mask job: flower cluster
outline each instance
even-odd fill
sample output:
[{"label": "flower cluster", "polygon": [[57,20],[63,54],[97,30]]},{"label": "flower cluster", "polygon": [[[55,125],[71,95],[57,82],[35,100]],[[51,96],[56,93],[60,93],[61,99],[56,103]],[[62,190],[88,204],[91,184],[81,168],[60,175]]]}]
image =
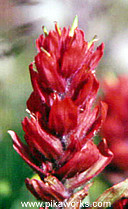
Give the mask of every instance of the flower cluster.
[{"label": "flower cluster", "polygon": [[128,171],[128,77],[123,75],[121,76],[112,78],[112,76],[105,79],[103,84],[104,100],[108,105],[108,112],[106,120],[102,128],[102,134],[108,141],[109,148],[111,149],[114,154],[114,157],[112,163],[115,167],[124,171]]},{"label": "flower cluster", "polygon": [[95,145],[92,139],[101,126],[105,118],[107,107],[103,101],[99,106],[93,107],[94,101],[99,87],[99,83],[96,78],[94,69],[96,68],[103,54],[104,43],[102,44],[94,51],[94,43],[95,39],[88,43],[85,39],[83,31],[77,27],[77,17],[75,20],[71,28],[66,28],[60,29],[56,23],[55,26],[55,31],[50,31],[48,34],[44,27],[44,34],[40,35],[36,42],[38,53],[35,58],[34,62],[30,64],[30,72],[33,89],[33,91],[27,102],[27,108],[31,118],[25,117],[22,123],[22,126],[25,133],[24,137],[27,144],[23,144],[15,132],[9,131],[13,139],[13,144],[14,148],[19,154],[40,176],[40,180],[36,179],[26,179],[27,188],[38,198],[44,201],[56,200],[57,201],[63,201],[71,197],[74,189],[84,184],[93,177],[102,171],[107,164],[111,161],[113,155],[107,146],[105,139],[100,142],[98,146]]},{"label": "flower cluster", "polygon": [[120,199],[114,203],[112,208],[115,209],[127,209],[128,207],[128,198],[122,198]]}]

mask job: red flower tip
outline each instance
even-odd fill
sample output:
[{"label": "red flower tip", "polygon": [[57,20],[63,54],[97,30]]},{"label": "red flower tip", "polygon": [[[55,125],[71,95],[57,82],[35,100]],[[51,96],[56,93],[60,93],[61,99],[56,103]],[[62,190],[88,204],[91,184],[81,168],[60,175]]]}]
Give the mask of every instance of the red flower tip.
[{"label": "red flower tip", "polygon": [[98,146],[98,147],[100,151],[104,156],[109,157],[109,156],[113,157],[113,153],[109,150],[106,139],[104,138],[103,138],[99,145]]}]

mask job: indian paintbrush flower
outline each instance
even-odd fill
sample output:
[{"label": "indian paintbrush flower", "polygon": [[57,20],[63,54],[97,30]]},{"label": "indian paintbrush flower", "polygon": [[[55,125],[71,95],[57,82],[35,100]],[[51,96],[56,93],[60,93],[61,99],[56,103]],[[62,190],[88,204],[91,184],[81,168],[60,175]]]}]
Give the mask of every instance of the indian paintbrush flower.
[{"label": "indian paintbrush flower", "polygon": [[104,94],[103,99],[108,105],[108,112],[106,120],[102,128],[102,135],[107,139],[109,147],[112,151],[114,153],[114,157],[112,161],[112,167],[114,164],[114,167],[123,171],[128,171],[128,77],[124,75],[121,75],[117,77],[113,76],[106,77],[106,78],[103,83],[103,92]]},{"label": "indian paintbrush flower", "polygon": [[128,198],[121,198],[121,199],[114,203],[112,207],[114,209],[127,209],[128,207]]},{"label": "indian paintbrush flower", "polygon": [[[105,119],[107,108],[106,104],[103,101],[99,106],[93,107],[94,103],[99,87],[99,83],[96,78],[94,71],[98,64],[103,54],[104,45],[103,43],[94,51],[94,46],[95,38],[91,42],[87,42],[84,37],[84,32],[77,27],[77,16],[71,28],[59,28],[56,22],[55,27],[55,31],[51,31],[48,33],[44,27],[44,33],[37,39],[36,44],[38,52],[33,63],[31,63],[29,67],[33,90],[27,102],[27,108],[31,118],[25,117],[22,123],[22,126],[25,133],[24,137],[27,144],[23,144],[15,132],[9,131],[10,135],[12,136],[14,148],[19,154],[40,176],[40,180],[34,179],[26,179],[27,188],[38,198],[44,201],[48,201],[52,200],[63,201],[71,197],[75,188],[84,185],[92,178],[103,170],[106,165],[110,162],[113,156],[112,152],[108,149],[105,138],[96,146],[93,141],[93,137],[102,125]],[[82,190],[83,196],[87,195],[87,186]],[[75,198],[79,196],[77,192]]]}]

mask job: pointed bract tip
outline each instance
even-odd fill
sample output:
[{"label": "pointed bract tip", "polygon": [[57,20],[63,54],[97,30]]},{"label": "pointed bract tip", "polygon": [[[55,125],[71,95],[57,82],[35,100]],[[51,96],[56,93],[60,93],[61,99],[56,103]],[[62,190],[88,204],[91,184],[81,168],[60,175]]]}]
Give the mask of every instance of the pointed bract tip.
[{"label": "pointed bract tip", "polygon": [[10,130],[8,130],[7,132],[13,139],[14,133],[14,131]]},{"label": "pointed bract tip", "polygon": [[92,39],[92,40],[88,42],[88,50],[90,48],[93,43],[98,41],[99,39],[98,40],[97,35],[95,35]]},{"label": "pointed bract tip", "polygon": [[30,180],[36,179],[37,180],[41,180],[40,176],[38,174],[34,174],[31,178]]},{"label": "pointed bract tip", "polygon": [[78,16],[76,15],[73,21],[72,27],[71,28],[69,34],[70,37],[73,37],[75,29],[78,27]]},{"label": "pointed bract tip", "polygon": [[48,34],[48,32],[45,26],[42,27],[42,28],[45,35],[46,37]]},{"label": "pointed bract tip", "polygon": [[61,30],[57,22],[55,22],[55,28],[59,35],[60,37],[61,35]]},{"label": "pointed bract tip", "polygon": [[13,141],[13,143],[15,143],[19,145],[19,138],[17,134],[13,131],[12,130],[8,130],[7,132],[7,134],[8,132],[11,137]]}]

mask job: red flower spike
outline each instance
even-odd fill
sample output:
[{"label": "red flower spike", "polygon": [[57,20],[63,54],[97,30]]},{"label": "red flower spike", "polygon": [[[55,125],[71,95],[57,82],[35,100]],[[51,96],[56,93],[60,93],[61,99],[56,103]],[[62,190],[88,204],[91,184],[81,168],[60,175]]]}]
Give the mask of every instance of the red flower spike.
[{"label": "red flower spike", "polygon": [[115,202],[112,206],[113,209],[127,209],[128,207],[128,198],[121,198],[121,199]]},{"label": "red flower spike", "polygon": [[118,171],[128,171],[128,77],[124,75],[125,76],[114,77],[116,76],[110,75],[111,77],[107,76],[103,83],[104,98],[104,100],[108,105],[108,112],[106,120],[102,128],[101,133],[108,141],[109,148],[111,149],[114,154],[114,157],[111,166],[117,167]]},{"label": "red flower spike", "polygon": [[63,201],[67,198],[70,202],[74,197],[82,200],[85,197],[80,194],[86,195],[87,193],[83,190],[73,194],[73,190],[85,183],[103,170],[106,165],[111,161],[113,155],[112,154],[107,147],[104,140],[98,147],[93,143],[92,138],[100,128],[105,118],[107,106],[103,103],[99,106],[93,108],[93,104],[99,87],[99,83],[95,77],[94,70],[103,54],[104,45],[102,43],[95,51],[93,40],[91,45],[84,38],[84,32],[77,27],[78,18],[76,17],[72,27],[60,29],[56,23],[55,26],[55,31],[51,31],[48,33],[44,30],[45,36],[41,35],[36,41],[38,52],[35,58],[35,64],[36,70],[34,70],[34,65],[32,62],[29,67],[33,90],[27,102],[27,108],[31,118],[25,117],[22,123],[23,129],[25,133],[25,138],[26,144],[24,145],[15,133],[10,131],[11,136],[12,136],[15,149],[21,156],[39,175],[42,180],[32,179],[33,180],[26,179],[26,184],[31,193],[41,200],[46,201],[54,200],[59,201]]}]

